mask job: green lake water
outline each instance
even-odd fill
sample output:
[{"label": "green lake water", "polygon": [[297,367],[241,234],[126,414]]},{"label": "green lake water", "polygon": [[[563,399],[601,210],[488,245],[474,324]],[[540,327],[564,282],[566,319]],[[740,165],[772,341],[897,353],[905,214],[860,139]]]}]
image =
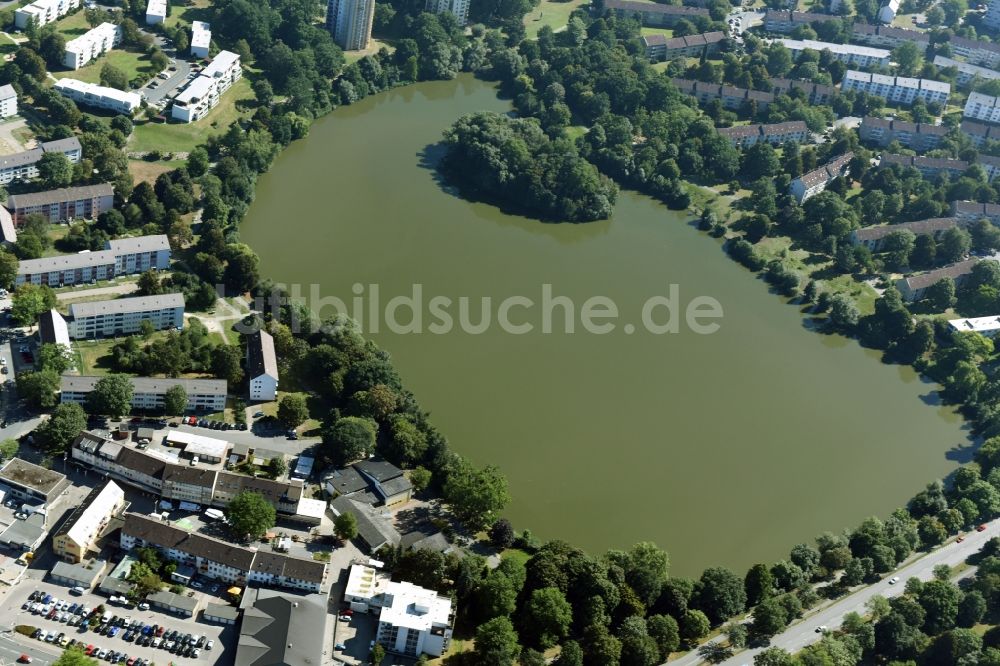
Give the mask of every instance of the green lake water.
[{"label": "green lake water", "polygon": [[[765,284],[725,257],[717,241],[695,230],[683,217],[642,196],[623,191],[611,220],[581,225],[540,223],[462,200],[441,186],[430,168],[441,133],[463,112],[508,109],[490,86],[465,75],[457,81],[412,85],[341,109],[315,124],[308,139],[290,146],[262,179],[241,236],[260,254],[263,274],[285,284],[320,285],[321,294],[351,299],[353,285],[378,285],[382,303],[421,284],[424,296],[473,297],[472,321],[479,321],[479,297],[525,296],[540,303],[543,283],[580,306],[595,294],[613,299],[621,315],[612,334],[574,332],[510,334],[493,325],[485,333],[397,334],[381,330],[371,336],[391,353],[404,380],[456,450],[480,464],[496,463],[508,477],[514,499],[506,513],[518,529],[528,527],[540,538],[563,538],[596,553],[650,539],[671,552],[673,573],[694,576],[707,565],[741,567],[782,557],[795,544],[826,530],[839,531],[872,514],[883,515],[972,455],[967,430],[952,410],[939,405],[934,388],[903,367],[884,365],[854,342],[809,331],[797,309],[769,292]],[[713,296],[723,309],[719,332],[700,336],[683,326],[677,334],[625,333],[649,297],[667,294],[677,284],[682,307],[697,296]],[[510,319],[540,321],[540,315],[514,308]]]}]

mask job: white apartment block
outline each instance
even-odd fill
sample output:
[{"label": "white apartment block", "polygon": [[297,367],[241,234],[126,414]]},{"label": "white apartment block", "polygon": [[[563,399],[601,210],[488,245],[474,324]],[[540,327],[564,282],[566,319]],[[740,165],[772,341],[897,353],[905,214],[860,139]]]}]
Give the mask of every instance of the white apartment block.
[{"label": "white apartment block", "polygon": [[144,272],[148,270],[166,270],[169,266],[171,255],[171,250],[167,236],[162,234],[145,236],[121,238],[107,241],[105,249],[110,250],[115,254],[116,274],[132,274]]},{"label": "white apartment block", "polygon": [[184,303],[183,295],[178,293],[164,295],[135,297],[93,302],[73,303],[69,306],[68,330],[72,339],[86,339],[133,334],[140,331],[142,322],[149,321],[156,330],[180,329],[183,325]]},{"label": "white apartment block", "polygon": [[468,22],[468,13],[471,2],[468,0],[427,0],[425,7],[426,11],[437,14],[450,13],[454,15],[460,26],[465,26]]},{"label": "white apartment block", "polygon": [[15,27],[20,30],[26,29],[30,21],[34,21],[37,26],[41,27],[58,19],[81,6],[81,0],[38,0],[15,11]]},{"label": "white apartment block", "polygon": [[237,81],[243,76],[239,55],[228,51],[221,51],[202,71],[200,76],[196,78],[175,98],[172,109],[172,117],[183,122],[194,122],[202,118],[219,103],[221,96]]},{"label": "white apartment block", "polygon": [[971,92],[963,111],[963,117],[990,122],[1000,122],[1000,98],[976,92]]},{"label": "white apartment block", "polygon": [[139,273],[150,269],[163,270],[169,266],[170,250],[166,236],[156,235],[119,239],[107,242],[105,250],[20,261],[15,282],[17,286],[27,283],[59,287],[109,279],[119,275]]},{"label": "white apartment block", "polygon": [[63,560],[73,563],[79,563],[85,559],[88,554],[92,554],[99,538],[110,522],[126,505],[123,489],[110,480],[92,490],[80,505],[75,508],[67,519],[53,536],[52,543],[53,552]]},{"label": "white apartment block", "polygon": [[944,56],[939,55],[934,58],[933,64],[939,68],[945,68],[954,67],[957,71],[956,81],[958,85],[963,86],[978,78],[984,81],[1000,79],[1000,73],[995,70],[952,59]]},{"label": "white apartment block", "polygon": [[849,175],[849,164],[854,154],[849,152],[830,161],[826,164],[803,175],[792,181],[789,187],[790,194],[801,204],[809,198],[824,191],[828,184],[836,178]]},{"label": "white apartment block", "polygon": [[199,58],[207,58],[209,54],[212,32],[211,34],[210,24],[202,21],[193,21],[192,26],[192,35],[190,45],[190,51],[192,56]]},{"label": "white apartment block", "polygon": [[15,181],[24,181],[33,179],[38,176],[37,163],[46,152],[61,152],[73,163],[78,163],[82,156],[82,146],[76,137],[69,138],[43,143],[39,147],[19,153],[4,156],[0,156],[0,185],[5,185]]},{"label": "white apartment block", "polygon": [[67,42],[63,63],[69,69],[76,70],[109,51],[121,43],[122,33],[121,27],[110,22],[106,22],[88,31],[83,35]]},{"label": "white apartment block", "polygon": [[62,78],[53,86],[58,92],[80,104],[124,114],[130,115],[141,106],[142,98],[139,94],[93,84],[70,78]]},{"label": "white apartment block", "polygon": [[900,0],[888,0],[880,9],[878,15],[879,21],[886,24],[891,24],[898,12],[900,7]]},{"label": "white apartment block", "polygon": [[[202,379],[181,379],[137,377],[131,379],[133,386],[132,410],[155,411],[163,409],[166,392],[174,386],[181,385],[186,391],[188,398],[188,410],[214,412],[222,411],[225,407],[227,388],[226,380]],[[64,375],[61,379],[61,402],[85,405],[87,397],[101,377],[95,376],[86,376]]]},{"label": "white apartment block", "polygon": [[167,0],[149,0],[147,7],[145,19],[147,25],[154,25],[163,23],[167,15]]},{"label": "white apartment block", "polygon": [[368,47],[370,40],[373,21],[375,0],[328,0],[326,20],[326,25],[334,40],[343,49],[349,51],[362,50]]},{"label": "white apartment block", "polygon": [[10,84],[0,86],[0,118],[6,118],[18,114],[18,100],[16,92]]},{"label": "white apartment block", "polygon": [[860,67],[879,66],[888,66],[890,61],[890,51],[884,49],[850,44],[839,44],[808,40],[779,39],[775,40],[793,53],[793,58],[797,58],[806,49],[818,52],[829,51],[835,59],[846,64]]},{"label": "white apartment block", "polygon": [[946,104],[951,92],[951,84],[925,79],[867,73],[848,69],[840,86],[843,91],[855,90],[882,97],[888,101],[905,104],[912,104],[919,98],[928,104],[933,103]]},{"label": "white apartment block", "polygon": [[261,330],[247,336],[247,356],[246,367],[249,380],[249,395],[251,400],[272,401],[276,399],[279,379],[277,362],[274,345],[273,337],[265,331]]}]

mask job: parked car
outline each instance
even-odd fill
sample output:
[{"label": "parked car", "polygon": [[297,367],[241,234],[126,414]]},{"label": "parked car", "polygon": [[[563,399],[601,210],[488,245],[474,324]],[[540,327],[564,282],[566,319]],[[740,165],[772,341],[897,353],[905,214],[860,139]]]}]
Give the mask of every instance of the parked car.
[{"label": "parked car", "polygon": [[210,640],[206,643],[205,648],[207,650],[212,650],[214,646],[214,639]]},{"label": "parked car", "polygon": [[19,663],[23,663],[27,664],[32,663],[32,658],[30,655],[22,653],[19,657],[18,660]]},{"label": "parked car", "polygon": [[976,529],[977,532],[982,532],[986,530],[988,525],[984,524],[980,524]]}]

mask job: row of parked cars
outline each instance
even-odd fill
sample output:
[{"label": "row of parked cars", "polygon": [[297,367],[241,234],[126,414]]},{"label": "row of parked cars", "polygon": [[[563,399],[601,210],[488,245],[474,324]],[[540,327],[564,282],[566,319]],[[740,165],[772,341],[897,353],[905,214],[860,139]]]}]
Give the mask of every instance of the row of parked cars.
[{"label": "row of parked cars", "polygon": [[[216,430],[222,430],[226,431],[231,430],[248,430],[247,423],[235,424],[216,420],[204,419],[200,419],[194,416],[188,416],[181,419],[180,423],[187,425],[194,426]],[[169,425],[174,426],[178,425],[176,422]]]}]

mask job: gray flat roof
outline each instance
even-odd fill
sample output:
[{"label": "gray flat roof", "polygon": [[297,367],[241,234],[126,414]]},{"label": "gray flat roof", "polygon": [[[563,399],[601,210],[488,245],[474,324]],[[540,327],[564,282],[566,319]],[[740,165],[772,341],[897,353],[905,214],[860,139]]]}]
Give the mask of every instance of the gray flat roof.
[{"label": "gray flat roof", "polygon": [[9,197],[7,204],[10,209],[15,210],[22,208],[45,205],[77,200],[108,196],[113,196],[114,192],[112,185],[108,183],[99,184],[51,190],[39,192],[22,194],[14,194]]},{"label": "gray flat roof", "polygon": [[204,613],[207,616],[236,620],[239,616],[239,609],[229,605],[210,603],[206,605]]},{"label": "gray flat roof", "polygon": [[[227,384],[225,380],[217,379],[156,378],[148,377],[133,377],[131,379],[135,393],[150,393],[157,394],[164,393],[173,386],[180,385],[184,387],[189,397],[193,395],[227,395]],[[86,392],[92,391],[95,385],[103,377],[95,376],[85,376],[63,375],[61,379],[61,391]]]},{"label": "gray flat roof", "polygon": [[72,317],[77,318],[129,313],[156,311],[169,308],[184,307],[184,299],[181,292],[161,295],[126,298],[92,302],[76,303],[69,305],[69,312]]},{"label": "gray flat roof", "polygon": [[108,241],[106,247],[119,255],[153,251],[168,250],[170,249],[169,241],[167,235],[152,235],[120,238]]},{"label": "gray flat roof", "polygon": [[82,147],[78,138],[74,136],[40,144],[41,150],[45,152],[58,152],[81,151]]},{"label": "gray flat roof", "polygon": [[20,274],[34,274],[68,270],[73,270],[90,266],[113,265],[116,260],[114,253],[108,250],[85,252],[69,255],[63,255],[20,261],[18,270]]},{"label": "gray flat roof", "polygon": [[0,471],[0,481],[12,482],[22,486],[27,487],[47,495],[66,479],[65,475],[17,458],[12,458]]}]

